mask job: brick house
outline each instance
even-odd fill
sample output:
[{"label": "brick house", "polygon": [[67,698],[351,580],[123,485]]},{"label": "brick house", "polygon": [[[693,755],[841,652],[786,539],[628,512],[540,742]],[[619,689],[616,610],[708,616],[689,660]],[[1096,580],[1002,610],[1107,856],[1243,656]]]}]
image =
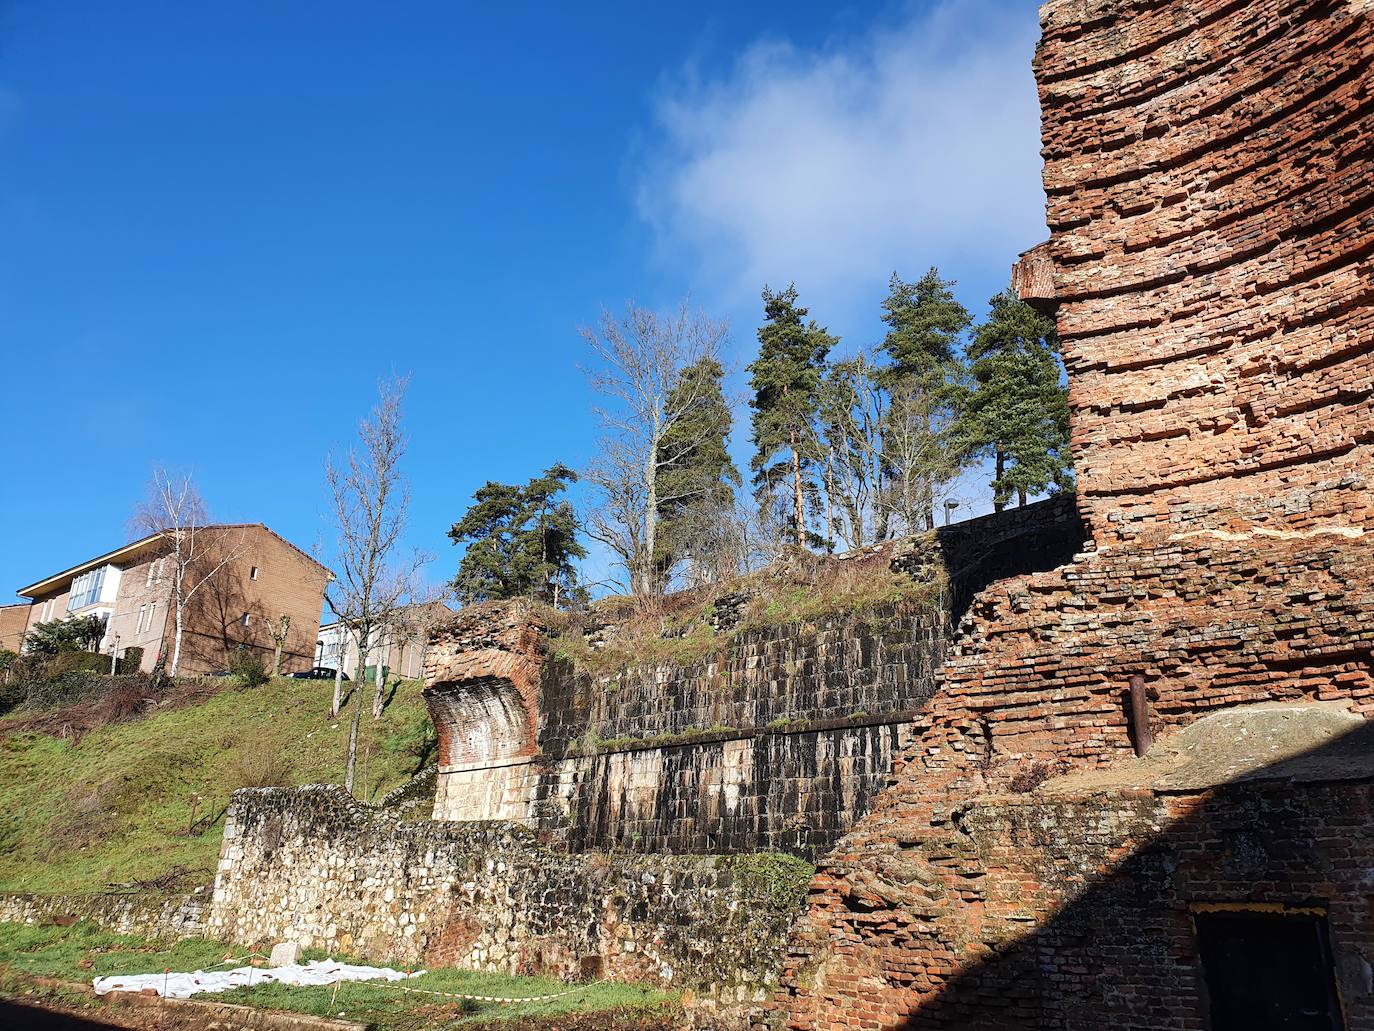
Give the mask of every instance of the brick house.
[{"label": "brick house", "polygon": [[[224,670],[235,652],[245,647],[258,651],[270,666],[275,646],[268,623],[289,615],[290,625],[282,653],[282,672],[309,668],[314,658],[326,584],[333,575],[322,565],[262,524],[217,524],[198,529],[197,555],[188,572],[188,584],[203,582],[186,605],[180,672],[192,674]],[[106,631],[98,650],[123,656],[130,647],[142,648],[141,670],[150,671],[161,652],[171,659],[175,635],[175,618],[171,601],[171,532],[163,530],[35,582],[16,593],[29,600],[25,631],[40,622],[94,614],[105,621]]]},{"label": "brick house", "polygon": [[19,651],[25,634],[27,630],[30,604],[25,603],[6,605],[0,605],[0,650]]},{"label": "brick house", "polygon": [[[399,611],[393,624],[383,635],[381,641],[369,648],[366,667],[375,667],[379,660],[390,673],[403,679],[418,679],[422,677],[429,627],[453,612],[442,601],[406,606]],[[342,669],[351,677],[356,676],[358,661],[358,645],[356,639],[348,633],[341,622],[336,621],[320,626],[315,650],[315,666]]]}]

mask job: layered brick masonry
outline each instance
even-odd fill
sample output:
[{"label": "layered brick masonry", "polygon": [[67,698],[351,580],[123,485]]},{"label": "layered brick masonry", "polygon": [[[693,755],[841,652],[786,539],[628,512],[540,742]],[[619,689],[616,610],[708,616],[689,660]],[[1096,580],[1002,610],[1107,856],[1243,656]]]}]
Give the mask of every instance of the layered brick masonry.
[{"label": "layered brick masonry", "polygon": [[[1003,581],[977,598],[889,789],[821,865],[806,914],[790,939],[785,987],[758,1024],[806,1028],[1202,1028],[1210,1026],[1192,915],[1209,907],[1308,908],[1327,917],[1347,1028],[1374,1028],[1374,934],[1366,901],[1374,844],[1366,723],[1374,701],[1374,531],[1368,479],[1373,472],[1374,172],[1374,6],[1369,3],[1057,0],[1044,7],[1038,55],[1051,241],[1023,257],[1016,280],[1036,304],[1056,308],[1069,376],[1079,494],[1096,546],[1060,570]],[[1186,787],[1136,776],[1126,696],[1131,676],[1144,677],[1160,747],[1174,748],[1217,713],[1257,719],[1274,703],[1333,700],[1356,714],[1353,752],[1336,740],[1314,740],[1305,777],[1283,764],[1267,770],[1259,739],[1233,735],[1251,772],[1238,783],[1226,767]],[[1290,733],[1309,725],[1317,709],[1300,705],[1283,716]]]},{"label": "layered brick masonry", "polygon": [[1374,103],[1374,32],[1368,0],[1169,0],[1055,0],[1042,9],[1043,35],[1036,58],[1057,318],[1070,380],[1073,444],[1080,500],[1099,544],[1164,527],[1259,525],[1302,528],[1327,521],[1368,526],[1374,458],[1374,148],[1370,145]]},{"label": "layered brick masonry", "polygon": [[[1133,761],[1125,697],[1131,675],[1144,675],[1153,694],[1153,732],[1164,736],[1210,713],[1256,702],[1347,699],[1364,715],[1374,708],[1374,537],[1325,534],[1303,540],[1185,541],[1150,549],[1086,554],[1063,570],[1005,581],[981,594],[945,667],[945,684],[917,723],[913,744],[899,761],[894,784],[820,865],[808,911],[789,945],[788,992],[773,1012],[797,1028],[1099,1027],[1104,1006],[1122,1028],[1202,1027],[1201,996],[1171,973],[1159,986],[1190,1019],[1175,1023],[1138,1004],[1146,986],[1045,946],[1063,931],[1056,914],[1077,902],[1080,920],[1098,928],[1080,947],[1084,956],[1152,946],[1150,936],[1120,915],[1094,910],[1097,890],[1143,845],[1184,833],[1169,827],[1180,804],[1155,793],[1103,786],[1070,807],[1032,795],[1012,801],[1022,816],[999,812],[999,797],[1033,788],[1048,776]],[[1320,804],[1314,832],[1346,843],[1340,876],[1315,876],[1329,862],[1314,853],[1312,876],[1177,884],[1145,906],[1176,935],[1191,903],[1225,900],[1248,903],[1316,896],[1362,907],[1363,854],[1374,850],[1363,809],[1342,815],[1339,805]],[[1290,806],[1308,806],[1297,791],[1269,810],[1263,789],[1255,789],[1228,821],[1271,835]],[[1033,935],[1045,949],[1036,979],[996,958],[1024,952]],[[1170,945],[1167,962],[1196,978],[1195,955]],[[1096,1001],[1074,1021],[1055,1015],[1077,997]],[[1204,788],[1189,804],[1210,814],[1227,812]],[[972,816],[1007,829],[992,837],[971,832]],[[1363,922],[1360,937],[1340,944],[1374,954]],[[1203,822],[1188,832],[1206,842],[1222,831]],[[1313,843],[1291,829],[1299,848],[1308,852]],[[1369,1007],[1368,991],[1352,1000]]]}]

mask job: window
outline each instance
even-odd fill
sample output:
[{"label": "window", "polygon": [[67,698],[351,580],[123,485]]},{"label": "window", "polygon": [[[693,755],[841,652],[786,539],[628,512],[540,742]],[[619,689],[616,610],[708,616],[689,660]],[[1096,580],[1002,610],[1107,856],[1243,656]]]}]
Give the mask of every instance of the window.
[{"label": "window", "polygon": [[241,618],[240,625],[247,627],[250,625],[250,613],[245,612]]},{"label": "window", "polygon": [[105,577],[107,567],[101,567],[76,577],[72,582],[67,609],[71,611],[93,604],[99,600]]},{"label": "window", "polygon": [[258,580],[259,567],[253,565],[250,570],[250,580]]},{"label": "window", "polygon": [[1287,1029],[1294,1031],[1342,1031],[1344,1026],[1335,986],[1329,936],[1323,911],[1303,908],[1256,911],[1237,909],[1194,913],[1199,948],[1208,996],[1213,1031],[1261,1031]]},{"label": "window", "polygon": [[145,620],[147,605],[139,606],[137,622],[135,633],[140,634],[143,632],[145,624]]},{"label": "window", "polygon": [[144,629],[150,631],[151,631],[154,625],[154,620],[157,607],[157,603],[153,602],[148,607],[148,618]]}]

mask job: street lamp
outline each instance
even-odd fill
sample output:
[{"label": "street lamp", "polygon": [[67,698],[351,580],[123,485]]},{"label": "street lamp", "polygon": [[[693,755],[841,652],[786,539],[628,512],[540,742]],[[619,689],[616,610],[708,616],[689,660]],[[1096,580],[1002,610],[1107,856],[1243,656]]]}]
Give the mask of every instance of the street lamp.
[{"label": "street lamp", "polygon": [[949,526],[953,510],[960,506],[960,502],[956,500],[947,500],[943,503],[945,512],[945,525]]}]

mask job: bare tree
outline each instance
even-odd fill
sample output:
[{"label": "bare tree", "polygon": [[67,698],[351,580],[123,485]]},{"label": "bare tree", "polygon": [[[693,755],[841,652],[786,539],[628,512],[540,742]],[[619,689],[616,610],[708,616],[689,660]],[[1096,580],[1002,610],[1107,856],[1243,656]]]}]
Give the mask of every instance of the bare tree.
[{"label": "bare tree", "polygon": [[210,526],[204,501],[189,475],[173,476],[161,467],[155,469],[144,500],[135,511],[133,525],[145,535],[161,534],[169,545],[170,569],[160,573],[167,585],[169,610],[174,620],[173,648],[169,672],[174,676],[178,674],[182,653],[187,610],[195,596],[237,558],[242,549],[242,536],[235,538],[226,527]]},{"label": "bare tree", "polygon": [[644,597],[662,589],[654,570],[660,506],[676,500],[660,492],[660,472],[699,446],[703,441],[674,431],[706,402],[702,390],[674,390],[683,369],[705,358],[717,358],[729,324],[713,320],[683,303],[675,313],[658,313],[630,303],[621,319],[604,310],[597,326],[580,331],[600,365],[588,373],[591,386],[614,405],[598,411],[608,432],[586,476],[601,492],[603,503],[589,518],[588,533],[614,551],[628,574],[632,593]]},{"label": "bare tree", "polygon": [[291,617],[287,614],[281,614],[276,622],[269,619],[264,621],[274,645],[274,653],[271,676],[279,676],[282,653],[289,631],[291,623]]},{"label": "bare tree", "polygon": [[887,475],[884,503],[885,518],[891,522],[889,534],[916,533],[935,527],[935,512],[954,490],[963,454],[947,428],[933,420],[927,400],[917,393],[897,391],[892,395],[883,428],[883,462]]},{"label": "bare tree", "polygon": [[398,645],[398,666],[404,671],[406,667],[405,658],[407,649],[419,649],[419,670],[421,678],[427,652],[429,631],[440,620],[451,613],[445,603],[451,592],[449,585],[440,586],[426,585],[421,587],[405,606],[397,610],[391,625]]},{"label": "bare tree", "polygon": [[[380,400],[369,416],[360,422],[358,443],[339,464],[331,457],[326,462],[326,477],[336,525],[336,577],[326,595],[327,602],[345,628],[357,640],[359,648],[356,682],[358,695],[350,730],[345,785],[351,792],[356,772],[362,685],[365,681],[368,650],[380,639],[402,598],[408,593],[424,560],[418,552],[403,560],[394,556],[407,520],[409,490],[399,467],[407,446],[401,426],[402,404],[407,380],[396,379],[380,384]],[[383,688],[379,676],[373,706],[374,715],[380,715]]]},{"label": "bare tree", "polygon": [[342,698],[342,690],[341,686],[344,673],[344,666],[347,654],[349,629],[342,621],[337,624],[334,686],[331,708],[331,719],[337,719],[341,710]]},{"label": "bare tree", "polygon": [[883,502],[883,483],[886,470],[883,433],[887,408],[885,395],[877,385],[877,367],[870,355],[864,354],[831,366],[821,390],[822,449],[825,459],[825,479],[827,542],[833,542],[837,536],[848,551],[886,537],[888,518]]}]

